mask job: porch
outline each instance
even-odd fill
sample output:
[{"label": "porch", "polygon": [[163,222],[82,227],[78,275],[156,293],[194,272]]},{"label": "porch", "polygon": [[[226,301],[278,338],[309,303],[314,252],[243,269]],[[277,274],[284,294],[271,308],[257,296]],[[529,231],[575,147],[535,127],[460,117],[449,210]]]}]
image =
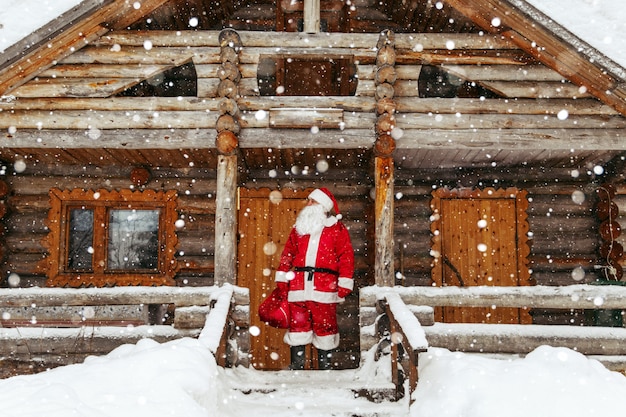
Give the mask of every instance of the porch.
[{"label": "porch", "polygon": [[[0,294],[3,327],[0,331],[0,354],[4,359],[47,363],[50,367],[81,362],[89,355],[103,355],[121,345],[149,338],[161,342],[186,337],[200,337],[216,357],[219,365],[227,368],[239,365],[248,367],[250,339],[255,333],[250,327],[250,303],[248,289],[225,284],[211,287],[131,287],[67,289],[45,288],[1,289]],[[506,307],[529,308],[582,309],[594,311],[626,309],[626,286],[573,285],[564,287],[533,286],[529,287],[381,287],[373,286],[361,288],[359,298],[361,368],[370,351],[376,351],[376,358],[391,358],[391,379],[380,386],[364,387],[359,391],[355,381],[346,382],[346,387],[368,398],[402,398],[407,390],[412,391],[418,382],[419,355],[430,347],[442,347],[451,350],[499,357],[522,356],[542,345],[570,348],[598,360],[611,370],[626,372],[626,327],[591,326],[442,323],[434,321],[434,308],[448,305],[497,308]],[[112,311],[110,307],[123,305],[168,305],[173,316],[169,324],[147,323],[141,325],[105,322],[101,315],[86,313],[81,319],[71,320],[64,324],[36,320],[38,313],[48,308],[77,306],[88,312],[95,307]],[[11,327],[9,310],[18,308],[33,314],[32,322]],[[264,391],[269,387],[247,387],[251,390]]]}]

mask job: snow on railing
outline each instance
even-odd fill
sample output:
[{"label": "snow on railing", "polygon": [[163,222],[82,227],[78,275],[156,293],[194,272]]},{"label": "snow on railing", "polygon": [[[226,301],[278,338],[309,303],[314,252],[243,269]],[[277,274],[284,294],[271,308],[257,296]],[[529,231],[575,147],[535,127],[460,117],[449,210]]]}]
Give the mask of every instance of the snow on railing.
[{"label": "snow on railing", "polygon": [[427,350],[428,344],[425,333],[419,321],[412,311],[407,307],[398,294],[390,292],[385,294],[385,298],[393,315],[393,316],[400,326],[407,341],[413,350]]},{"label": "snow on railing", "polygon": [[224,343],[224,336],[226,333],[226,328],[228,316],[230,309],[231,301],[233,294],[233,287],[229,284],[224,284],[220,289],[212,294],[212,307],[206,319],[205,325],[199,336],[199,340],[203,346],[207,347],[212,353],[217,355],[220,348]]},{"label": "snow on railing", "polygon": [[392,359],[392,381],[396,387],[396,396],[399,398],[404,389],[404,382],[400,375],[400,364],[401,360],[399,350],[399,344],[404,348],[406,360],[408,358],[408,363],[404,370],[408,374],[409,392],[410,398],[416,388],[418,380],[418,362],[420,353],[428,350],[428,342],[424,331],[419,321],[406,305],[398,294],[391,291],[387,291],[378,294],[381,302],[386,313],[389,318],[389,325]]}]

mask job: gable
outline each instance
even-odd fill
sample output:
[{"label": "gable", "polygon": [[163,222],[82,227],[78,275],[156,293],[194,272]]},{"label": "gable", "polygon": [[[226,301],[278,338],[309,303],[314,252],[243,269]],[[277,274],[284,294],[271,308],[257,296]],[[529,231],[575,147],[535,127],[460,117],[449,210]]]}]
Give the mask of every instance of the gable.
[{"label": "gable", "polygon": [[[358,1],[346,12],[348,33],[275,33],[277,11],[273,1],[236,2],[168,1],[143,1],[139,9],[117,0],[107,2],[87,15],[73,20],[50,45],[64,45],[39,55],[34,51],[23,57],[24,67],[9,65],[0,69],[0,87],[11,102],[3,107],[12,111],[0,113],[0,123],[17,131],[3,147],[0,156],[10,161],[23,157],[46,162],[127,164],[137,162],[183,166],[189,163],[188,155],[204,155],[193,162],[197,166],[215,167],[215,130],[219,112],[220,58],[219,29],[230,25],[237,27],[243,43],[238,65],[242,77],[238,82],[238,109],[244,115],[239,145],[255,170],[266,171],[293,160],[303,167],[315,165],[316,159],[332,153],[340,160],[357,160],[364,155],[350,149],[371,149],[374,140],[376,79],[376,58],[380,29],[394,28],[397,79],[394,83],[399,125],[404,134],[395,151],[398,166],[410,170],[462,167],[468,170],[487,168],[499,163],[520,168],[547,160],[553,166],[606,164],[617,156],[623,124],[619,77],[589,62],[589,59],[507,2],[416,2],[401,5],[390,2]],[[281,54],[348,54],[357,64],[358,84],[353,98],[307,97],[305,107],[332,108],[342,112],[338,124],[346,129],[329,129],[313,139],[307,129],[270,129],[268,120],[254,118],[255,112],[281,108],[303,107],[301,98],[264,101],[258,97],[257,68],[260,55],[273,56],[280,47]],[[193,65],[197,92],[174,100],[163,97],[116,97],[158,78],[181,65]],[[421,69],[432,65],[452,79],[491,93],[495,99],[419,97]],[[549,46],[537,54],[528,40],[537,35]],[[487,17],[494,9],[507,18],[495,28]],[[300,12],[282,1],[282,12],[296,16]],[[301,155],[282,155],[295,147],[303,151]],[[336,2],[322,2],[330,14]],[[572,142],[581,144],[572,157]],[[275,149],[271,157],[266,150],[269,146]],[[90,137],[107,138],[96,143]],[[104,146],[96,152],[86,149]]]}]

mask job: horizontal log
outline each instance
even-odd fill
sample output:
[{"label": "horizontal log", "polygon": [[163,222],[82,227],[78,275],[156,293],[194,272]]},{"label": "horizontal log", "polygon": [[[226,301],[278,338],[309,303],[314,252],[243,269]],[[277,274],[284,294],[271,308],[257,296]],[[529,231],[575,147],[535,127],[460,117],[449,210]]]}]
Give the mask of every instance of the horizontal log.
[{"label": "horizontal log", "polygon": [[[75,289],[63,288],[26,288],[12,289],[0,288],[0,306],[13,307],[48,306],[86,306],[156,304],[174,304],[178,306],[204,306],[209,305],[212,299],[224,289],[216,286],[208,287],[170,287],[166,286],[152,287],[143,287],[82,288]],[[233,287],[235,293],[240,292],[234,299],[239,303],[245,303],[248,290],[244,288]]]},{"label": "horizontal log", "polygon": [[430,128],[441,129],[520,129],[524,126],[530,129],[560,129],[564,128],[585,129],[623,129],[626,125],[626,121],[623,117],[617,116],[612,117],[587,115],[571,115],[565,120],[561,120],[555,115],[549,117],[545,115],[523,115],[511,114],[507,115],[501,114],[494,115],[488,114],[437,114],[403,113],[401,117],[396,118],[398,127],[402,129],[426,129]]},{"label": "horizontal log", "polygon": [[32,359],[33,355],[39,356],[40,354],[65,356],[98,355],[105,354],[124,344],[135,344],[142,339],[149,338],[161,343],[184,337],[197,337],[200,329],[188,330],[178,330],[168,324],[158,326],[140,326],[127,328],[116,326],[68,328],[44,331],[40,328],[29,328],[3,329],[0,333],[0,351],[4,357]]},{"label": "horizontal log", "polygon": [[164,65],[179,66],[193,59],[194,62],[205,63],[219,63],[220,57],[219,48],[213,47],[198,47],[194,48],[180,47],[155,47],[148,49],[143,47],[129,46],[118,51],[111,48],[92,45],[79,49],[59,62],[63,65],[90,64],[140,65]]},{"label": "horizontal log", "polygon": [[123,65],[83,64],[85,65],[56,65],[38,74],[39,79],[49,78],[53,78],[61,80],[65,78],[121,78],[146,79],[172,68],[172,65],[137,65],[137,66]]},{"label": "horizontal log", "polygon": [[495,81],[513,81],[560,82],[565,80],[562,75],[548,67],[541,65],[528,65],[524,66],[514,65],[483,65],[479,66],[461,65],[452,65],[444,64],[440,67],[448,72],[457,76],[465,80],[474,81],[480,81],[484,80]]},{"label": "horizontal log", "polygon": [[21,98],[12,102],[7,106],[2,109],[19,110],[70,110],[117,111],[121,110],[144,111],[217,111],[219,103],[218,99],[212,100],[204,99],[200,99],[196,97],[110,97],[105,99],[99,98],[39,98],[35,99],[27,98]]},{"label": "horizontal log", "polygon": [[344,114],[343,110],[330,108],[326,109],[320,108],[315,109],[299,108],[272,108],[269,112],[268,122],[270,127],[279,128],[308,128],[312,127],[325,128],[339,128],[344,126]]},{"label": "horizontal log", "polygon": [[571,83],[555,82],[501,81],[480,81],[480,84],[486,88],[504,97],[517,98],[515,97],[532,98],[585,98],[592,97],[590,93],[576,85]]},{"label": "horizontal log", "polygon": [[102,98],[114,95],[142,81],[142,78],[109,78],[69,78],[65,79],[48,78],[33,80],[19,87],[10,93],[18,98],[25,97],[31,98],[42,97],[100,97]]},{"label": "horizontal log", "polygon": [[32,111],[0,112],[0,125],[7,126],[13,126],[17,129],[72,129],[83,130],[82,134],[88,139],[100,141],[100,138],[91,138],[83,132],[97,129],[191,129],[195,128],[204,129],[214,129],[219,115],[215,112],[200,111],[176,112],[134,111],[130,112],[127,111],[59,110],[54,112],[34,110]]},{"label": "horizontal log", "polygon": [[563,325],[504,325],[496,326],[488,324],[473,324],[469,325],[460,323],[451,324],[437,323],[433,326],[424,327],[429,346],[444,347],[452,351],[526,354],[544,345],[567,347],[585,355],[626,355],[626,350],[623,341],[626,336],[626,329],[622,328],[594,327],[582,327]]},{"label": "horizontal log", "polygon": [[[376,33],[320,33],[314,34],[299,32],[277,32],[243,31],[238,33],[244,47],[262,46],[279,47],[289,47],[307,44],[313,47],[325,47],[329,46],[344,47],[372,48],[377,45],[380,35]],[[219,31],[117,31],[108,33],[99,39],[93,44],[110,47],[116,45],[142,47],[146,38],[150,39],[154,46],[198,47],[203,46],[219,46]],[[413,49],[419,47],[425,49],[447,49],[450,41],[454,43],[456,49],[518,49],[514,44],[502,36],[486,34],[459,34],[449,33],[443,34],[431,33],[415,35],[411,34],[395,33],[395,47],[399,49]]]},{"label": "horizontal log", "polygon": [[[555,116],[564,109],[571,115],[617,115],[616,111],[594,99],[579,99],[574,101],[563,99],[518,99],[514,101],[499,99],[480,100],[469,98],[440,98],[394,97],[398,113],[473,114],[535,114],[545,116]],[[119,111],[184,112],[191,111],[212,113],[219,110],[219,99],[188,97],[173,98],[163,97],[117,97],[108,99],[88,98],[80,98],[36,99],[22,98],[3,105],[2,109],[14,111],[25,110],[31,111],[40,110],[51,111],[72,110],[96,112],[103,111],[105,116],[110,111]],[[376,103],[373,97],[335,96],[319,97],[307,97],[307,102],[310,108],[339,108],[347,111],[372,112],[375,108]],[[262,97],[256,96],[240,97],[237,102],[241,110],[255,111],[281,107],[292,108],[301,107],[303,103],[300,97],[278,96]]]},{"label": "horizontal log", "polygon": [[360,305],[368,306],[373,304],[387,291],[397,292],[406,304],[432,306],[504,307],[525,308],[608,309],[626,309],[626,287],[613,285],[573,285],[565,287],[531,286],[509,287],[488,287],[484,286],[470,287],[414,287],[410,288],[400,287],[387,288],[371,287],[360,289]]},{"label": "horizontal log", "polygon": [[[444,149],[492,149],[507,150],[552,149],[571,150],[573,143],[577,143],[580,150],[626,150],[626,134],[624,129],[521,129],[465,129],[451,130],[439,129],[403,129],[403,137],[396,141],[396,149],[435,149],[440,151]],[[326,130],[323,135],[315,135],[308,129],[243,129],[240,135],[240,148],[322,148],[341,149],[372,148],[376,136],[371,127],[362,129],[338,130]],[[98,141],[99,147],[123,149],[214,149],[216,132],[214,129],[115,129],[103,131]],[[90,148],[94,146],[93,141],[81,131],[21,129],[17,131],[10,140],[10,146],[16,148],[24,147],[29,148],[36,142],[40,148],[56,149]],[[6,146],[6,139],[1,139],[0,143]]]},{"label": "horizontal log", "polygon": [[[131,184],[130,179],[112,178],[100,178],[96,177],[86,178],[82,178],[58,176],[48,176],[44,177],[34,176],[12,176],[9,181],[12,188],[16,194],[31,195],[47,195],[51,188],[59,188],[63,189],[67,188],[98,189],[122,189],[129,188]],[[157,181],[151,181],[146,189],[153,189],[157,190],[168,189],[172,189],[177,190],[179,194],[202,195],[215,195],[215,188],[216,184],[215,180],[209,179],[164,178]]]}]

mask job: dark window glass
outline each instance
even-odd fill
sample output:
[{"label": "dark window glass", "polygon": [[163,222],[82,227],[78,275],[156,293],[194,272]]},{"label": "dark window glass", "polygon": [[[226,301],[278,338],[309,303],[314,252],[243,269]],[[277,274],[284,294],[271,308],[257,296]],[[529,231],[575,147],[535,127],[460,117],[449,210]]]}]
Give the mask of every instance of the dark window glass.
[{"label": "dark window glass", "polygon": [[68,245],[68,252],[67,265],[69,270],[92,270],[93,260],[93,232],[94,212],[90,209],[70,209]]}]

